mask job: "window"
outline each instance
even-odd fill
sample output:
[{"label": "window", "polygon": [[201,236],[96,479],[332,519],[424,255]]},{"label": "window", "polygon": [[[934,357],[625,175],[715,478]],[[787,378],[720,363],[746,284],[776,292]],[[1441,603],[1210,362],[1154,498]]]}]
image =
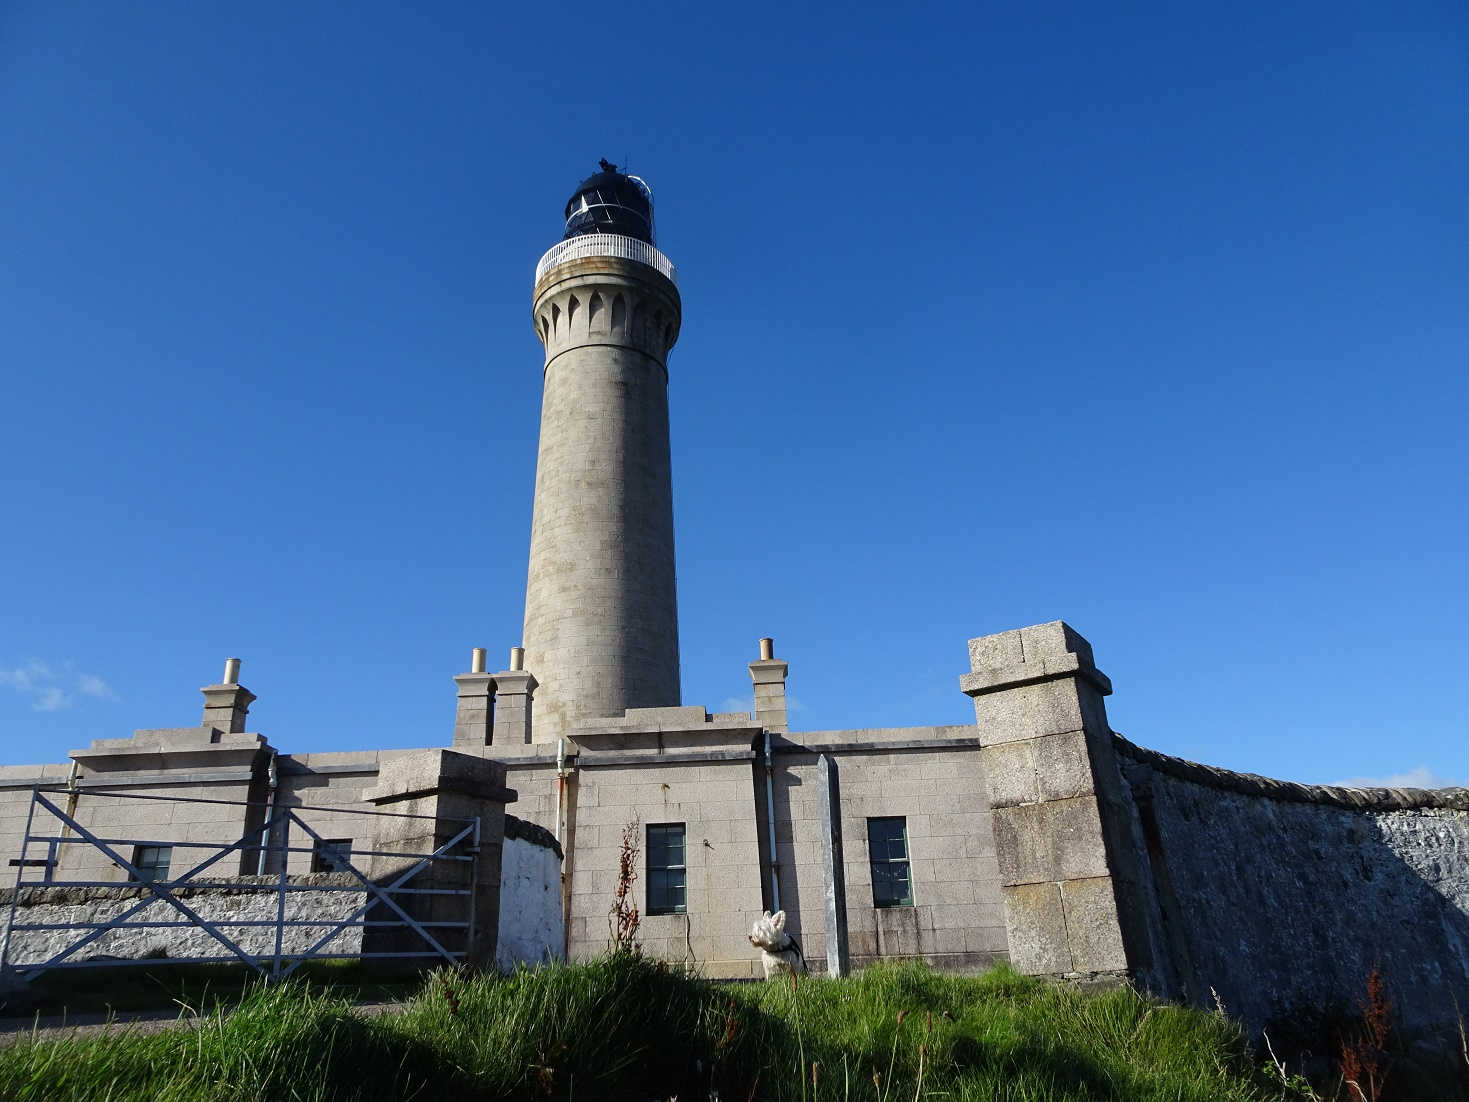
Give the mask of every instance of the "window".
[{"label": "window", "polygon": [[867,819],[868,840],[874,907],[882,908],[914,905],[906,833],[906,821],[904,817],[879,817]]},{"label": "window", "polygon": [[649,824],[647,828],[647,915],[686,914],[685,824]]},{"label": "window", "polygon": [[339,871],[350,863],[351,839],[321,839],[314,842],[311,866],[312,873]]},{"label": "window", "polygon": [[172,846],[135,846],[133,864],[138,870],[139,882],[146,883],[167,880],[171,856]]}]

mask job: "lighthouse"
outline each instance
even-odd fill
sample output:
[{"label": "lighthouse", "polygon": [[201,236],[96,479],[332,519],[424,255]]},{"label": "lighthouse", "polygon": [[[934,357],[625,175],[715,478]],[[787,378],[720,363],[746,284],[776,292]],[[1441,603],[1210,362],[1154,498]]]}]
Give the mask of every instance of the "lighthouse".
[{"label": "lighthouse", "polygon": [[553,741],[582,719],[620,715],[627,709],[681,704],[668,403],[668,355],[680,334],[681,304],[675,267],[655,245],[652,191],[645,183],[603,160],[600,171],[582,182],[565,206],[565,237],[545,253],[536,267],[532,319],[544,349],[543,394],[523,632],[524,668],[535,680],[533,741]]}]

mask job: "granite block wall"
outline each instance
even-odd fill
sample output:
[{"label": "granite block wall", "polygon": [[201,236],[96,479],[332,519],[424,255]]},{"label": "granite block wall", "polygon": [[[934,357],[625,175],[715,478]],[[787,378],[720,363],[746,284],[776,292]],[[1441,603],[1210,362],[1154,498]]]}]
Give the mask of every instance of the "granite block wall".
[{"label": "granite block wall", "polygon": [[1339,1005],[1351,1011],[1364,995],[1368,973],[1379,966],[1405,1029],[1453,1024],[1461,1007],[1469,1007],[1469,791],[1348,790],[1297,785],[1206,767],[1137,747],[1117,737],[1118,754],[1161,916],[1166,948],[1185,999],[1211,1007],[1216,993],[1230,1013],[1254,1028]]},{"label": "granite block wall", "polygon": [[[826,946],[822,852],[816,770],[817,756],[824,753],[836,761],[843,841],[849,949],[852,966],[862,967],[884,958],[922,957],[937,967],[976,970],[1005,957],[1007,948],[998,869],[989,805],[973,727],[952,726],[793,733],[777,742],[773,783],[781,907],[787,911],[787,930],[799,941],[813,971],[825,968]],[[904,817],[909,849],[914,906],[879,908],[874,905],[867,830],[868,817]],[[757,788],[763,818],[763,788]]]},{"label": "granite block wall", "polygon": [[[267,956],[275,953],[275,922],[278,912],[277,877],[231,877],[234,887],[176,888],[175,895],[252,955]],[[7,915],[18,894],[15,924],[101,923],[112,919],[150,895],[149,890],[132,884],[113,887],[32,886],[0,890],[0,906]],[[366,892],[354,889],[355,879],[339,874],[291,877],[291,883],[308,890],[293,890],[286,894],[286,919],[314,923],[310,926],[286,926],[283,943],[286,952],[305,951],[334,925],[350,917],[365,902]],[[197,926],[111,930],[69,959],[79,961],[106,959],[157,957],[233,957],[228,948]],[[85,930],[14,930],[7,949],[9,964],[33,964],[45,961],[85,935]],[[361,951],[363,926],[344,928],[322,951],[328,953],[355,954]],[[184,915],[166,902],[156,900],[127,921],[132,922],[186,921]],[[311,885],[338,886],[349,890],[309,890]],[[251,921],[272,923],[264,926],[231,925]]]},{"label": "granite block wall", "polygon": [[70,771],[70,763],[50,763],[41,765],[0,766],[0,886],[8,887],[14,885],[16,869],[9,862],[20,859],[22,844],[34,784],[54,785],[64,783]]},{"label": "granite block wall", "polygon": [[[585,766],[586,754],[577,775],[569,940],[573,959],[594,956],[608,950],[608,915],[616,887],[623,829],[632,823],[639,848],[639,876],[633,888],[642,917],[639,938],[649,956],[695,963],[712,976],[750,978],[759,974],[758,956],[745,938],[762,908],[756,812],[748,760],[664,764],[654,760],[625,765]],[[686,845],[686,914],[648,915],[645,828],[653,823],[684,824]]]}]

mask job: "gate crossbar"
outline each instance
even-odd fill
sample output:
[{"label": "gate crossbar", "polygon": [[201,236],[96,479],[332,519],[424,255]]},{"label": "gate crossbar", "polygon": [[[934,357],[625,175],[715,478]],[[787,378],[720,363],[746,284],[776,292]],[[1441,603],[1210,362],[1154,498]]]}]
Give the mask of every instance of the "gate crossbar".
[{"label": "gate crossbar", "polygon": [[[113,923],[127,920],[159,899],[177,909],[242,961],[259,972],[265,972],[264,967],[252,956],[241,949],[191,908],[178,899],[164,886],[144,878],[140,870],[36,790],[33,798],[59,819],[61,823],[95,846],[127,872],[134,883],[149,890],[153,898],[146,897],[113,919]],[[81,948],[100,938],[113,924],[109,923],[101,929],[95,930],[39,965],[25,967],[26,974],[33,978],[58,965]],[[253,832],[198,864],[171,883],[175,888],[242,847],[253,836]],[[267,828],[291,813],[286,812],[273,818]],[[9,937],[6,938],[6,957],[9,952]]]},{"label": "gate crossbar", "polygon": [[[290,826],[298,826],[320,846],[326,841],[291,808],[280,808],[272,817],[228,846],[186,842],[157,843],[178,847],[218,849],[178,877],[166,881],[146,880],[141,870],[112,847],[129,845],[130,840],[98,836],[42,794],[39,787],[35,789],[23,839],[21,867],[25,865],[24,848],[32,841],[54,844],[59,840],[93,846],[127,874],[129,886],[147,889],[141,899],[109,920],[96,923],[15,923],[16,909],[24,885],[19,870],[0,960],[0,969],[12,969],[32,979],[54,968],[138,963],[131,960],[71,961],[67,959],[112,930],[196,927],[228,949],[229,956],[176,958],[176,963],[239,960],[268,978],[287,976],[307,960],[377,957],[435,957],[454,963],[466,954],[447,950],[429,929],[463,929],[467,941],[472,936],[479,828],[479,819],[466,819],[466,826],[430,853],[367,850],[368,855],[414,859],[414,863],[385,885],[376,884],[346,859],[337,864],[338,871],[348,873],[366,893],[365,901],[348,918],[317,921],[284,918],[285,893],[296,890],[357,891],[357,887],[287,884],[286,852],[318,852],[314,849],[288,847]],[[209,921],[174,895],[172,889],[234,886],[194,879],[232,853],[255,847],[278,830],[281,871],[278,889],[280,901],[276,920]],[[380,926],[412,929],[432,950],[424,952],[334,954],[321,951],[347,928]],[[41,963],[21,965],[9,963],[14,931],[64,929],[90,931]],[[408,895],[462,895],[468,897],[467,921],[417,921],[392,897],[393,893]],[[470,861],[470,888],[408,888],[403,885],[438,861]],[[277,926],[275,954],[253,954],[221,932],[221,928]],[[285,927],[331,927],[303,953],[283,952],[282,938]],[[37,804],[78,836],[70,840],[31,834]],[[181,914],[187,921],[129,921],[160,900]],[[395,914],[398,921],[365,921],[365,915],[376,902]],[[117,887],[114,881],[78,881],[67,886]],[[466,855],[449,852],[467,840],[470,846]],[[283,960],[293,961],[283,970]]]},{"label": "gate crossbar", "polygon": [[[446,949],[398,904],[387,894],[397,889],[458,843],[477,831],[478,821],[473,821],[432,853],[420,860],[385,888],[374,884],[348,863],[343,871],[349,872],[367,889],[368,899],[347,919],[323,936],[280,974],[284,978],[317,953],[319,949],[367,912],[375,898],[397,913],[401,919],[430,945],[436,953],[452,964],[463,954],[455,954]],[[314,839],[319,842],[324,840],[311,827],[292,815],[293,820]],[[466,931],[466,942],[471,934],[470,923],[462,923]]]}]

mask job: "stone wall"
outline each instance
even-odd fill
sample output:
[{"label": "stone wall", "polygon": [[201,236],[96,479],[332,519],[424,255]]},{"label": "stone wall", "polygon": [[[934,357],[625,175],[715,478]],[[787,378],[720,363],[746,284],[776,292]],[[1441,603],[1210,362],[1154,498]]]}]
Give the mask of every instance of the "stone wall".
[{"label": "stone wall", "polygon": [[1185,999],[1211,1006],[1216,993],[1229,1012],[1253,1028],[1338,1004],[1352,1011],[1372,969],[1379,966],[1405,1028],[1454,1022],[1458,1007],[1469,1007],[1469,791],[1348,790],[1293,784],[1206,767],[1139,748],[1117,736],[1113,741],[1136,816],[1134,833],[1141,841],[1161,918],[1165,950]]},{"label": "stone wall", "polygon": [[[634,900],[642,915],[638,938],[649,956],[688,962],[717,977],[750,978],[759,975],[759,957],[746,938],[762,907],[759,828],[751,771],[753,730],[747,719],[723,724],[702,720],[703,709],[667,709],[667,715],[641,713],[642,727],[579,728],[577,768],[569,799],[570,954],[576,960],[606,953],[609,945],[608,912],[616,891],[623,830],[631,823],[640,854]],[[651,915],[647,908],[646,829],[649,824],[682,824],[686,832],[686,913]]]},{"label": "stone wall", "polygon": [[[836,764],[843,846],[847,927],[851,965],[860,968],[885,958],[921,957],[940,969],[980,969],[1006,956],[1006,939],[991,815],[973,727],[949,726],[790,733],[776,740],[773,788],[781,907],[787,911],[787,930],[801,944],[811,970],[826,968],[826,930],[817,757],[826,753]],[[914,906],[877,908],[874,903],[867,833],[868,817],[904,817]],[[762,866],[767,867],[763,780],[757,780],[756,794],[762,820]]]},{"label": "stone wall", "polygon": [[[9,886],[14,885],[16,869],[10,863],[21,858],[22,841],[31,805],[33,787],[37,785],[57,785],[65,782],[71,768],[69,763],[48,763],[35,765],[0,766],[0,878],[0,885]],[[29,853],[30,858],[45,857],[44,853]]]},{"label": "stone wall", "polygon": [[510,970],[520,963],[534,964],[564,959],[565,943],[561,894],[561,847],[546,829],[507,814],[500,877],[500,907],[496,965],[503,970]]},{"label": "stone wall", "polygon": [[[223,877],[230,887],[175,888],[174,895],[250,953],[266,957],[274,954],[278,898],[276,877]],[[15,924],[92,923],[109,921],[152,893],[136,884],[101,887],[34,886],[21,888],[15,911]],[[68,959],[77,961],[148,957],[228,957],[231,951],[205,931],[189,925],[109,931]],[[284,951],[305,951],[335,924],[350,917],[366,900],[365,890],[291,890],[286,895],[286,920],[310,921],[319,925],[285,927]],[[88,932],[73,930],[15,930],[8,953],[10,964],[35,964],[51,958]],[[363,927],[357,925],[343,930],[321,951],[336,954],[355,954],[361,951]],[[184,922],[186,917],[166,902],[157,899],[127,921]],[[332,873],[290,877],[290,883],[299,887],[354,886],[358,882],[348,874]],[[0,906],[7,915],[18,889],[0,889]],[[239,926],[231,923],[263,921],[273,925]]]}]

